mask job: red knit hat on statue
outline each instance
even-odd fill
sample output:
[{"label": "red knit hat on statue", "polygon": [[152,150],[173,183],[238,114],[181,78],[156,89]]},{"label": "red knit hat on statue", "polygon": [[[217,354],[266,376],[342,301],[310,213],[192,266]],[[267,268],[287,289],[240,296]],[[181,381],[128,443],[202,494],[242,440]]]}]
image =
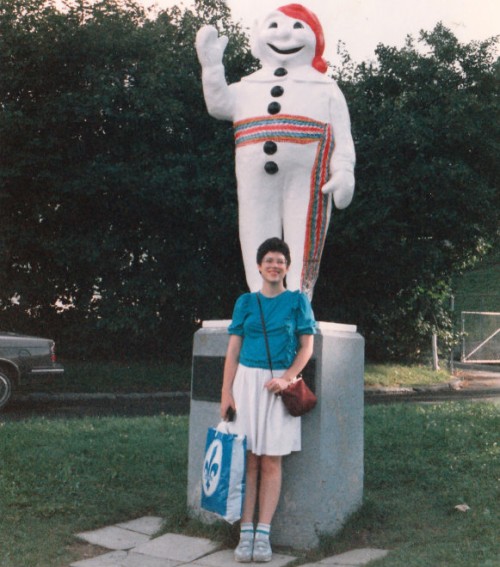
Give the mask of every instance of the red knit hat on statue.
[{"label": "red knit hat on statue", "polygon": [[325,48],[325,41],[322,27],[316,15],[308,9],[299,4],[288,4],[277,9],[287,16],[304,22],[312,29],[316,37],[316,43],[315,56],[312,63],[312,66],[321,73],[325,73],[328,67],[327,63],[322,56]]}]

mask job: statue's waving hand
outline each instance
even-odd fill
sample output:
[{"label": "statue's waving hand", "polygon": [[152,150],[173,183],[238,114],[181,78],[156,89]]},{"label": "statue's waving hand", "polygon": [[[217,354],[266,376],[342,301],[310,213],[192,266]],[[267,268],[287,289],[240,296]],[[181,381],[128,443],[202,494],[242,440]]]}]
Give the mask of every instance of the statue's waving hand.
[{"label": "statue's waving hand", "polygon": [[213,67],[222,64],[223,56],[225,50],[228,43],[228,37],[224,36],[219,37],[217,29],[213,26],[206,25],[202,27],[198,32],[196,38],[196,48],[199,61],[203,68]]}]

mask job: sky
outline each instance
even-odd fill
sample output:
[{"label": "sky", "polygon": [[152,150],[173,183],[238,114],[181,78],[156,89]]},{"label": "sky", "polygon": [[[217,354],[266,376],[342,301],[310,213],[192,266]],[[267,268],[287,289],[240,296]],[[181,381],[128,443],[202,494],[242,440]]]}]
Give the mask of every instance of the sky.
[{"label": "sky", "polygon": [[[402,47],[408,34],[418,37],[420,30],[431,31],[438,21],[442,21],[462,42],[485,39],[500,33],[500,0],[304,0],[298,1],[316,13],[324,29],[326,42],[325,56],[332,64],[338,64],[337,45],[339,39],[343,41],[352,59],[357,63],[375,58],[374,50],[379,43],[391,46]],[[239,21],[245,28],[250,29],[256,18],[266,14],[274,8],[290,3],[290,0],[226,0],[235,21]],[[136,0],[146,7],[156,6],[161,9],[175,5],[190,6],[191,0]]]}]

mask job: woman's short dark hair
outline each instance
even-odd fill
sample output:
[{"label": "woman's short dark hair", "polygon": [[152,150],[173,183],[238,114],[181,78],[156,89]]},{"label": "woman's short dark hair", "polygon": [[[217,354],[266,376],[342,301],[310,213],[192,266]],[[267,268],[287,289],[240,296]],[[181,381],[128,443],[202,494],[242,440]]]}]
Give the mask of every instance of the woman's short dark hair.
[{"label": "woman's short dark hair", "polygon": [[267,253],[272,252],[277,252],[283,254],[286,261],[288,267],[291,262],[290,251],[289,246],[282,239],[275,237],[266,240],[260,245],[257,251],[257,264],[261,265],[264,257]]}]

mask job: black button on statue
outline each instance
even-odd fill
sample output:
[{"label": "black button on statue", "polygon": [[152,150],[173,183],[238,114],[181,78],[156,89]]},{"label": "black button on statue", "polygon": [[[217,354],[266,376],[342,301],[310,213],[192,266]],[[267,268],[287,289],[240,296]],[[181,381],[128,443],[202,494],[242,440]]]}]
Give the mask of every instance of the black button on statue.
[{"label": "black button on statue", "polygon": [[271,102],[268,106],[268,112],[273,115],[279,113],[281,109],[281,105],[277,102]]},{"label": "black button on statue", "polygon": [[275,76],[280,77],[286,76],[288,72],[286,68],[284,68],[280,67],[275,70],[274,73]]},{"label": "black button on statue", "polygon": [[279,97],[281,97],[284,93],[284,88],[278,85],[279,86],[274,86],[271,90],[271,95],[276,98]]},{"label": "black button on statue", "polygon": [[272,175],[277,173],[279,169],[278,165],[274,162],[270,161],[268,162],[266,162],[264,168],[267,173]]},{"label": "black button on statue", "polygon": [[278,148],[276,143],[272,141],[266,141],[263,148],[265,153],[268,155],[272,155],[275,154]]}]

